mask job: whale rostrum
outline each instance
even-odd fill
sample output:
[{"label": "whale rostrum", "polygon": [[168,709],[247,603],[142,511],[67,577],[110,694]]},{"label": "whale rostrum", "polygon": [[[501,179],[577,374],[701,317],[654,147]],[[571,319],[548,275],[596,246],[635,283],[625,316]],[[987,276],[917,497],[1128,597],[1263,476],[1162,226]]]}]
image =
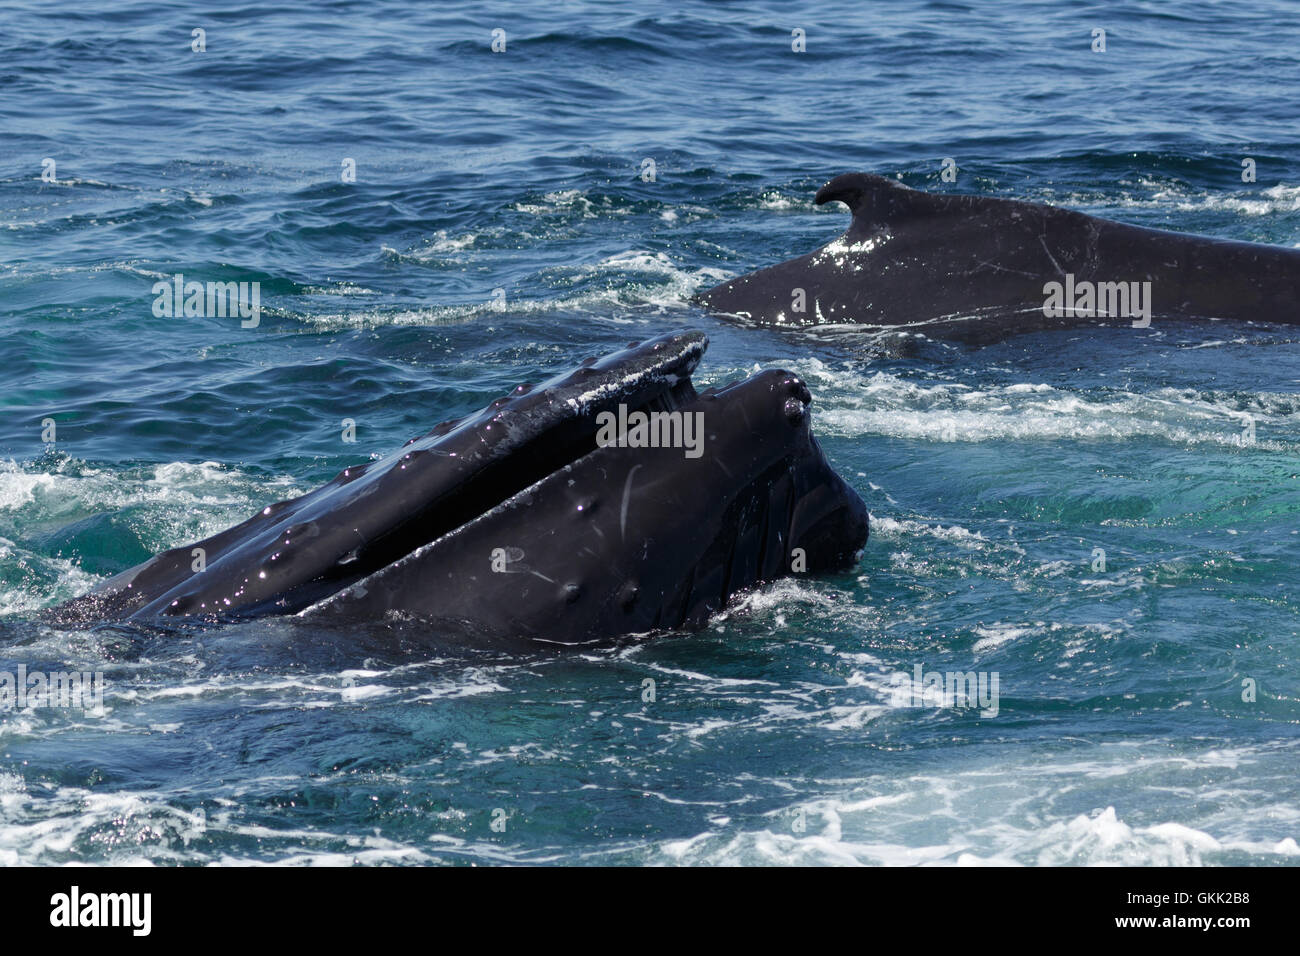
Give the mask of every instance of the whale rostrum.
[{"label": "whale rostrum", "polygon": [[381,619],[393,613],[473,632],[567,643],[701,624],[739,591],[781,576],[849,568],[867,539],[868,515],[860,498],[832,469],[810,429],[809,391],[797,375],[778,369],[697,393],[690,377],[708,347],[705,334],[688,330],[639,342],[534,387],[523,385],[475,414],[441,424],[380,460],[349,468],[307,495],[266,506],[245,522],[210,538],[163,552],[51,612],[61,622],[192,620],[201,622],[273,614],[340,619]]}]

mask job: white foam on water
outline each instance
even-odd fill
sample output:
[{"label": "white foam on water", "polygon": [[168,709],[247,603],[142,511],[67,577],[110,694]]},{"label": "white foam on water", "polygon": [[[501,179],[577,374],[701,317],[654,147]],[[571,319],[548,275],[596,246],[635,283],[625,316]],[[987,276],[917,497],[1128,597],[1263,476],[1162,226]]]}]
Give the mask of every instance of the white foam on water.
[{"label": "white foam on water", "polygon": [[[229,862],[327,864],[429,863],[451,856],[480,862],[637,861],[695,865],[1196,865],[1239,861],[1300,863],[1300,808],[1258,799],[1289,766],[1287,748],[1227,747],[1158,739],[1099,745],[1079,740],[1073,748],[1037,757],[1028,750],[995,767],[956,750],[951,768],[902,775],[889,769],[888,755],[873,776],[829,780],[754,777],[745,793],[776,789],[790,793],[789,801],[758,819],[731,801],[685,795],[672,788],[637,786],[637,799],[709,810],[702,833],[644,844],[634,841],[572,843],[570,833],[514,845],[434,832],[401,839],[360,831],[356,822],[306,827],[288,817],[274,823],[255,809],[266,794],[291,792],[302,780],[292,773],[246,779],[205,801],[209,809],[202,830],[195,828],[188,795],[26,784],[20,774],[0,770],[0,863],[15,865],[87,859],[110,863]],[[844,651],[838,658],[853,665],[842,686],[881,695],[858,703],[843,695],[826,698],[838,683],[724,676],[650,660],[618,658],[690,687],[691,697],[715,695],[736,714],[706,712],[681,721],[649,710],[617,719],[599,707],[590,718],[616,731],[638,715],[659,741],[727,749],[737,733],[769,732],[785,723],[879,746],[880,720],[933,719],[931,714],[896,710],[879,702],[890,689],[870,651]],[[422,688],[434,684],[448,691],[506,684],[500,669],[472,667],[420,681],[422,663],[387,669],[371,665],[283,678],[259,673],[188,681],[190,695],[228,694],[241,707],[366,706],[377,700],[423,701]],[[472,749],[461,743],[443,745],[432,757],[454,769],[590,761],[579,741],[521,740]],[[178,699],[183,688],[145,685],[121,703],[141,713],[104,730],[108,734],[179,733],[179,721],[146,718],[150,703]],[[1177,814],[1148,810],[1140,823],[1123,808],[1145,805],[1186,785],[1198,808]],[[430,827],[465,828],[466,810],[453,807],[430,817]],[[1003,647],[1016,631],[1043,627],[1038,622],[982,628]],[[414,786],[400,769],[385,775],[385,785]],[[17,732],[38,737],[57,731],[39,723]],[[535,678],[536,664],[508,669]],[[364,695],[349,701],[348,681]],[[1214,790],[1199,782],[1216,772]],[[583,655],[608,667],[610,657]],[[1253,812],[1238,811],[1247,796]]]},{"label": "white foam on water", "polygon": [[[1054,815],[1049,805],[1056,788],[1031,785],[1033,790],[1017,795],[991,789],[982,797],[983,786],[1018,775],[1022,768],[954,775],[952,779],[914,778],[905,782],[907,793],[856,797],[830,797],[805,800],[768,813],[768,827],[743,829],[723,825],[689,838],[659,841],[650,858],[683,865],[1031,865],[1199,866],[1244,858],[1260,863],[1300,862],[1300,847],[1294,837],[1253,837],[1245,833],[1210,833],[1218,820],[1196,825],[1170,820],[1143,825],[1126,822],[1111,804],[1086,813]],[[1235,831],[1250,830],[1252,821],[1238,819]],[[923,823],[931,836],[916,833]]]},{"label": "white foam on water", "polygon": [[[0,512],[39,508],[44,518],[72,511],[99,512],[139,504],[193,508],[247,507],[249,490],[258,489],[287,497],[300,493],[288,475],[269,480],[247,476],[237,468],[215,462],[175,462],[116,471],[69,459],[60,460],[52,470],[41,470],[45,463],[23,463],[0,459]],[[212,534],[229,526],[222,518],[214,518]]]},{"label": "white foam on water", "polygon": [[[0,565],[36,569],[41,577],[58,582],[58,595],[70,597],[90,590],[101,578],[83,570],[70,559],[40,555],[22,548],[8,539],[0,538]],[[42,588],[33,586],[29,580],[21,580],[16,584],[0,583],[0,618],[11,615],[29,614],[45,606],[50,600],[50,595]]]},{"label": "white foam on water", "polygon": [[1181,212],[1194,212],[1203,210],[1224,211],[1247,216],[1264,216],[1292,212],[1300,210],[1300,186],[1277,185],[1255,190],[1254,196],[1233,192],[1218,194],[1214,193],[1190,194],[1183,189],[1171,188],[1160,189],[1153,193],[1150,202],[1155,205],[1169,205]]},{"label": "white foam on water", "polygon": [[975,627],[975,633],[980,636],[972,649],[973,653],[979,653],[992,650],[1025,637],[1041,632],[1044,622],[1037,622],[1033,625],[1027,626],[1008,625],[998,622],[986,627]]},{"label": "white foam on water", "polygon": [[561,311],[589,312],[595,320],[616,324],[633,324],[637,320],[618,313],[630,310],[649,310],[657,314],[687,310],[692,296],[701,288],[712,286],[727,275],[724,271],[711,267],[687,269],[675,264],[665,253],[642,250],[626,250],[593,263],[562,267],[556,271],[564,276],[566,284],[590,283],[598,279],[597,287],[572,295],[551,298],[532,290],[521,294],[507,287],[503,306],[492,299],[488,288],[482,301],[440,306],[366,308],[350,312],[294,313],[294,317],[308,324],[328,329],[450,325],[474,321],[488,321],[508,315],[543,315]]},{"label": "white foam on water", "polygon": [[389,698],[407,703],[458,698],[509,691],[483,668],[468,668],[456,676],[434,675],[423,679],[401,667],[383,672],[368,672],[370,680],[364,684],[357,680],[358,671],[309,675],[290,675],[256,678],[239,675],[220,675],[198,679],[173,681],[161,686],[143,687],[122,695],[142,704],[160,701],[235,698],[246,701],[258,699],[260,708],[332,707]]},{"label": "white foam on water", "polygon": [[[131,508],[139,513],[135,530],[152,552],[213,535],[248,517],[258,504],[270,498],[287,498],[304,493],[289,475],[267,480],[215,462],[174,462],[116,470],[96,466],[65,457],[55,462],[0,460],[0,515],[8,515],[21,531],[26,524],[42,528],[58,522],[69,523],[89,516]],[[0,615],[26,612],[88,590],[101,578],[83,571],[73,558],[52,558],[27,550],[11,540],[0,538],[0,562],[11,568],[29,567],[36,572],[27,586],[19,582],[0,586]],[[40,583],[46,578],[57,582],[52,593]]]},{"label": "white foam on water", "polygon": [[[517,211],[536,216],[554,215],[560,212],[571,213],[576,212],[583,218],[597,218],[596,203],[584,195],[581,190],[575,188],[549,192],[543,195],[540,201],[531,203],[517,202],[510,207]],[[607,215],[617,214],[621,211],[610,207],[607,200],[601,207],[600,214]]]},{"label": "white foam on water", "polygon": [[[536,243],[543,238],[526,231],[515,230],[502,227],[488,227],[452,235],[445,229],[438,230],[421,245],[405,253],[386,245],[380,245],[385,256],[400,262],[427,263],[447,262],[462,263],[469,261],[468,257],[457,255],[468,250],[502,248],[515,248],[525,243]],[[557,238],[552,235],[548,239]]]},{"label": "white foam on water", "polygon": [[446,230],[438,230],[435,234],[433,239],[426,247],[425,251],[431,253],[440,253],[458,251],[473,247],[480,237],[480,233],[474,232],[467,233],[457,236],[449,236]]},{"label": "white foam on water", "polygon": [[757,208],[770,211],[813,211],[818,208],[815,204],[802,196],[793,196],[785,194],[777,190],[768,190],[758,195]]},{"label": "white foam on water", "polygon": [[310,285],[303,288],[304,293],[318,295],[353,296],[368,296],[381,295],[379,291],[355,284],[355,283],[343,281],[326,286],[318,286]]},{"label": "white foam on water", "polygon": [[1104,218],[1122,218],[1106,212],[1106,207],[1122,209],[1146,209],[1187,214],[1206,211],[1256,217],[1281,215],[1300,210],[1300,187],[1281,183],[1268,186],[1253,184],[1244,189],[1209,190],[1142,177],[1132,184],[1142,191],[1135,193],[1122,193],[1093,194],[1076,192],[1061,196],[1052,196],[1043,200],[1052,204],[1091,212]]},{"label": "white foam on water", "polygon": [[956,524],[945,525],[914,519],[898,519],[886,516],[873,516],[871,530],[872,538],[907,542],[915,540],[919,536],[925,536],[937,540],[953,543],[968,549],[983,550],[993,547],[1008,547],[1006,542],[991,543],[982,533],[973,531]]},{"label": "white foam on water", "polygon": [[[815,397],[814,424],[818,433],[848,438],[871,435],[944,442],[1023,441],[1158,438],[1185,445],[1209,444],[1242,447],[1244,427],[1253,419],[1257,433],[1254,449],[1268,451],[1295,450],[1294,395],[1274,392],[1233,393],[1161,388],[1145,393],[1117,390],[1100,393],[1078,392],[1031,381],[978,388],[958,381],[920,380],[889,372],[836,366],[811,358],[788,364],[806,380]],[[1271,429],[1283,437],[1265,437]],[[1249,413],[1240,407],[1248,399]]]},{"label": "white foam on water", "polygon": [[835,610],[841,602],[837,600],[834,594],[813,582],[807,582],[791,577],[787,577],[743,593],[735,598],[726,608],[714,615],[714,622],[727,621],[732,615],[745,614],[768,614],[787,611],[800,607],[828,611]]}]

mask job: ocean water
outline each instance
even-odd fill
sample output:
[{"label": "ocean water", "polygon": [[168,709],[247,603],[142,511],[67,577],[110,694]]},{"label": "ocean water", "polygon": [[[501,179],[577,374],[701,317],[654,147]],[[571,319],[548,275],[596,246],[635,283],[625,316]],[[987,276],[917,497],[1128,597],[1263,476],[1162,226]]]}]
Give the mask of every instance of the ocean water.
[{"label": "ocean water", "polygon": [[[1039,333],[980,348],[922,341],[898,351],[846,333],[742,329],[691,306],[690,295],[723,279],[812,249],[844,229],[845,212],[812,205],[815,188],[841,171],[878,171],[914,186],[1052,202],[1131,223],[1300,246],[1300,23],[1291,4],[981,2],[644,4],[288,3],[116,5],[108,12],[5,2],[0,16],[0,669],[103,671],[104,711],[31,709],[0,712],[0,863],[1297,864],[1300,860],[1300,334],[1289,328],[1156,325],[1142,332]],[[157,552],[211,534],[506,391],[642,337],[685,326],[705,329],[713,341],[696,381],[715,384],[772,365],[797,370],[812,388],[815,433],[873,512],[873,535],[857,568],[842,575],[777,583],[745,596],[702,630],[562,654],[482,651],[379,625],[334,633],[279,619],[210,630],[52,629],[36,613]],[[175,276],[261,283],[262,319],[154,317],[152,284]],[[894,707],[897,677],[917,670],[998,675],[997,713],[942,706]],[[944,157],[958,161],[957,183],[940,180]],[[356,421],[356,444],[341,442],[342,419]]]}]

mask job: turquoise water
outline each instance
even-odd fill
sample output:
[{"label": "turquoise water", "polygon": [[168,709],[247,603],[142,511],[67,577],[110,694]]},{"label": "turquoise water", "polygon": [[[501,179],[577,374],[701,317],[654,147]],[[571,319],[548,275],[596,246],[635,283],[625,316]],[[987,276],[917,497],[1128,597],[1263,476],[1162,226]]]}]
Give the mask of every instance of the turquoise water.
[{"label": "turquoise water", "polygon": [[[846,214],[812,206],[815,188],[848,169],[888,173],[911,185],[1053,202],[1125,222],[1300,246],[1299,21],[1281,0],[1225,10],[1218,4],[826,3],[799,15],[778,4],[458,6],[456,10],[402,3],[204,7],[125,4],[93,15],[21,4],[0,7],[0,362],[0,669],[103,671],[104,713],[41,709],[0,712],[0,864],[81,862],[1044,863],[1297,863],[1300,837],[1300,338],[1294,330],[1222,325],[1038,334],[983,348],[924,342],[902,354],[845,334],[800,335],[734,327],[689,305],[690,295],[725,278],[811,249],[843,230]],[[321,631],[297,621],[264,621],[208,631],[56,630],[34,615],[157,551],[209,535],[502,393],[638,338],[681,327],[704,328],[713,341],[696,381],[715,384],[775,364],[799,371],[812,389],[815,433],[873,512],[873,536],[857,569],[839,576],[777,583],[745,597],[702,630],[573,654],[508,655],[455,646],[415,627]],[[154,317],[153,282],[173,277],[261,282],[262,320]],[[998,711],[892,706],[895,672],[997,672]],[[941,158],[958,159],[958,183],[940,181]],[[1092,28],[1107,29],[1107,52],[1090,52]],[[342,419],[356,420],[357,444],[340,442]],[[1242,157],[1256,159],[1258,181],[1241,182]],[[807,52],[790,51],[793,28],[806,30]],[[206,29],[206,52],[190,50],[193,28]]]}]

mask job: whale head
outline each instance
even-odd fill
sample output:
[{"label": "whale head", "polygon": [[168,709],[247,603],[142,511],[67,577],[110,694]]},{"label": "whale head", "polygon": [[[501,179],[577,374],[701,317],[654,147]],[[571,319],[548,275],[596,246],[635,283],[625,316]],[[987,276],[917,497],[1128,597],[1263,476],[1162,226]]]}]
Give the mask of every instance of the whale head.
[{"label": "whale head", "polygon": [[[698,392],[690,379],[708,344],[704,333],[687,331],[639,342],[534,387],[520,386],[474,415],[442,423],[381,460],[351,468],[308,495],[267,506],[247,521],[208,539],[163,553],[57,610],[75,619],[215,619],[273,613],[374,619],[395,613],[472,631],[570,643],[629,633],[698,625],[740,590],[785,575],[850,567],[867,538],[867,512],[859,497],[833,470],[811,432],[808,389],[796,375],[780,370],[764,371],[742,381]],[[195,570],[194,551],[204,553],[203,570]]]},{"label": "whale head", "polygon": [[[322,602],[308,614],[372,617],[392,610],[478,631],[562,644],[582,643],[620,634],[698,627],[738,592],[780,577],[848,569],[855,563],[868,536],[868,513],[860,497],[836,474],[811,431],[810,392],[798,376],[781,369],[766,370],[740,381],[696,392],[688,373],[707,341],[701,333],[682,333],[636,344],[606,360],[612,374],[625,369],[621,387],[638,391],[638,406],[603,400],[576,420],[583,438],[548,475],[520,488],[457,529]],[[690,352],[691,362],[675,362],[676,373],[632,360],[648,351],[670,358]]]}]

